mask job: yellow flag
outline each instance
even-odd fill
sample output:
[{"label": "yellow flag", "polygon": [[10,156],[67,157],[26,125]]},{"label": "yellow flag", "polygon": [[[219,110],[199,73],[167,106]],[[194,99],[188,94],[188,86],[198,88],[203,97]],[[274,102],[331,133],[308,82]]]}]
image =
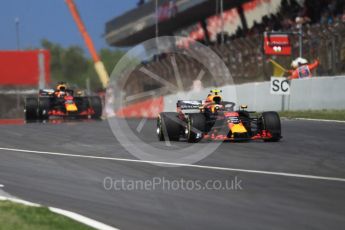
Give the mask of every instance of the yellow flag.
[{"label": "yellow flag", "polygon": [[273,67],[273,76],[278,77],[282,77],[286,71],[287,73],[288,71],[278,63],[271,59],[268,60],[272,63]]}]

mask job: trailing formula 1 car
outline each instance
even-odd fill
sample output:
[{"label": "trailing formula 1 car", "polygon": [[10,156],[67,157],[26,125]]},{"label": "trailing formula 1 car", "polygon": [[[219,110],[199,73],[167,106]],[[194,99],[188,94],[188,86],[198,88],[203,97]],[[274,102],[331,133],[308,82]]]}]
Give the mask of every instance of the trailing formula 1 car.
[{"label": "trailing formula 1 car", "polygon": [[99,119],[102,114],[102,102],[100,96],[84,96],[82,91],[74,92],[74,90],[67,88],[66,83],[62,82],[57,85],[56,89],[40,89],[38,95],[33,97],[28,97],[25,99],[24,112],[26,121],[43,120],[47,120],[52,117],[75,118],[86,118]]},{"label": "trailing formula 1 car", "polygon": [[192,143],[198,142],[203,139],[209,140],[230,141],[253,140],[260,140],[276,142],[281,139],[281,127],[280,118],[277,112],[264,112],[260,114],[253,112],[247,111],[247,106],[243,105],[237,110],[235,110],[235,103],[223,101],[220,95],[221,90],[212,90],[205,101],[201,100],[192,101],[184,100],[177,101],[177,112],[164,112],[160,113],[157,119],[157,134],[160,141],[168,140],[171,141],[178,141],[183,138]]}]

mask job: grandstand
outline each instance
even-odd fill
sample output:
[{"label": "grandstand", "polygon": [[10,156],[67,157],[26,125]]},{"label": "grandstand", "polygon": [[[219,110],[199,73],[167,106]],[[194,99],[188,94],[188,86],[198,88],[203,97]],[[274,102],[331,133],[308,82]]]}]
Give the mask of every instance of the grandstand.
[{"label": "grandstand", "polygon": [[[222,43],[219,38],[219,23],[215,23],[220,15],[213,15],[209,12],[201,15],[204,19],[191,17],[187,24],[178,18],[185,15],[181,13],[175,14],[172,18],[168,18],[166,23],[159,23],[159,27],[162,33],[158,35],[184,35],[190,38],[189,41],[194,39],[207,45],[221,57],[229,69],[236,84],[248,82],[269,80],[272,73],[272,67],[263,52],[263,31],[298,31],[296,19],[301,18],[306,22],[303,26],[303,56],[309,60],[319,58],[321,62],[316,74],[320,76],[325,75],[338,75],[345,72],[345,41],[341,38],[345,37],[345,10],[343,1],[331,0],[312,1],[308,0],[303,1],[287,0],[278,1],[264,0],[253,0],[251,1],[223,1],[227,2],[233,2],[234,5],[227,5],[224,9],[224,27],[226,36]],[[156,36],[151,27],[155,24],[145,24],[151,29],[144,27],[140,30],[129,32],[125,42],[114,35],[128,24],[122,24],[120,29],[120,21],[124,22],[125,16],[135,15],[135,12],[148,12],[151,8],[151,17],[138,14],[129,24],[142,18],[154,17],[154,1],[151,1],[107,23],[107,33],[106,37],[109,44],[118,46],[127,45],[134,45],[144,40]],[[175,54],[175,56],[184,85],[190,86],[201,67],[199,62],[182,55]],[[127,85],[126,92],[138,93],[157,88],[157,83],[138,71],[134,71]],[[173,69],[168,56],[165,55],[143,64],[150,71],[158,73],[165,79],[172,82],[175,80],[173,76]],[[275,57],[284,67],[290,67],[291,58],[298,56],[299,43],[297,37],[291,36],[292,50],[292,57]],[[188,12],[194,11],[198,12],[206,2],[215,4],[220,1],[175,1],[178,6],[192,2],[196,4],[192,7],[188,8]],[[215,84],[207,72],[202,82],[204,86],[211,86]],[[232,16],[237,15],[237,19],[242,22],[237,24]],[[195,33],[201,29],[207,29],[206,33]],[[207,26],[201,26],[202,20],[206,21]],[[159,1],[161,6],[168,1]],[[166,26],[169,25],[174,23],[174,27]],[[211,26],[218,26],[216,30]],[[205,2],[197,5],[196,2]],[[258,15],[262,17],[258,20]],[[209,33],[209,37],[204,35]]]},{"label": "grandstand", "polygon": [[[186,0],[161,0],[157,1],[157,8],[154,0],[153,1],[149,1],[126,13],[106,23],[105,37],[108,43],[108,44],[118,46],[132,46],[151,38],[156,35],[156,22],[158,21],[158,36],[172,35],[177,31],[199,22],[205,25],[206,24],[205,20],[209,17],[215,15],[219,9],[220,0],[196,0],[192,1]],[[223,8],[226,10],[236,8],[241,16],[243,13],[242,4],[250,0],[233,0],[231,1],[224,1]],[[246,25],[246,21],[242,21],[242,25]],[[156,18],[156,9],[158,13]]]}]

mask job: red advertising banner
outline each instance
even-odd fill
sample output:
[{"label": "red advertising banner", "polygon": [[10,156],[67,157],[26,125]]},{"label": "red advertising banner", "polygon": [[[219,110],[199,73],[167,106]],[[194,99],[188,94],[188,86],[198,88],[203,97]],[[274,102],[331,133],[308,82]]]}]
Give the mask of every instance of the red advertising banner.
[{"label": "red advertising banner", "polygon": [[117,111],[116,112],[117,117],[128,118],[156,118],[160,112],[162,112],[164,108],[164,102],[163,97],[159,97],[157,98],[149,99],[144,101],[135,103],[127,106]]},{"label": "red advertising banner", "polygon": [[291,55],[291,46],[289,38],[290,37],[286,34],[275,34],[265,33],[264,36],[264,50],[266,55]]},{"label": "red advertising banner", "polygon": [[50,55],[49,51],[45,50],[31,50],[29,51],[0,51],[0,85],[11,86],[38,86],[41,81],[45,84],[50,83]]}]

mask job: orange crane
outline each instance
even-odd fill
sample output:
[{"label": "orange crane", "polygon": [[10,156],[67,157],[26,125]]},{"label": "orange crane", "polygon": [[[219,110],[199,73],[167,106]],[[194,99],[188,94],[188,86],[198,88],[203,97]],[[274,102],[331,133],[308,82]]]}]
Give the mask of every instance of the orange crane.
[{"label": "orange crane", "polygon": [[107,72],[103,63],[97,53],[92,40],[88,33],[82,20],[79,14],[76,6],[73,0],[65,0],[66,3],[78,28],[82,36],[91,55],[94,62],[94,66],[97,73],[104,88],[106,88],[107,85],[109,80],[109,76]]}]

